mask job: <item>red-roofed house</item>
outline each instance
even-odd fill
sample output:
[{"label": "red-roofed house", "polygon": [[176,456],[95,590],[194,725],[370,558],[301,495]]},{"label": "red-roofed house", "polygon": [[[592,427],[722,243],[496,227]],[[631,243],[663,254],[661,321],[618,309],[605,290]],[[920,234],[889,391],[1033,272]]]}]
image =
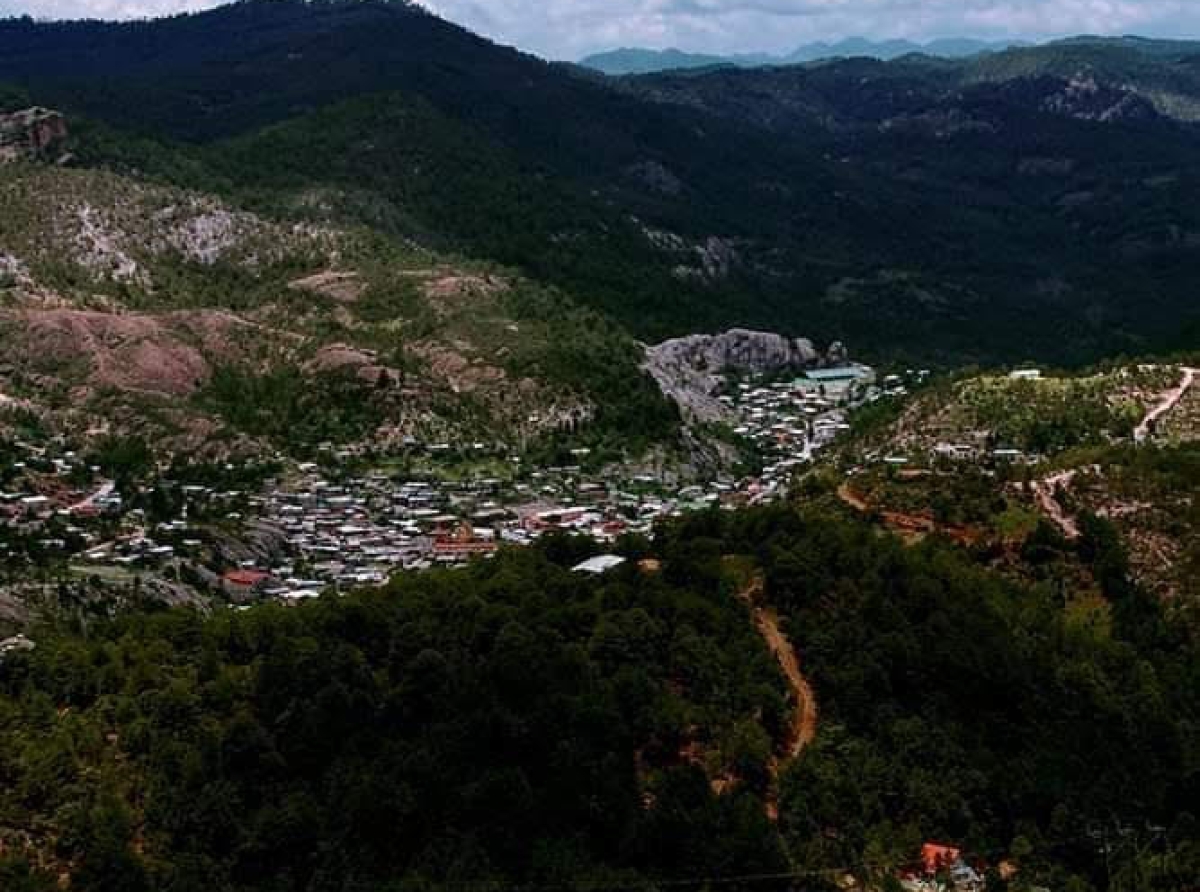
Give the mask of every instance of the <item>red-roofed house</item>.
[{"label": "red-roofed house", "polygon": [[960,850],[955,847],[933,843],[925,843],[921,850],[921,860],[926,873],[931,875],[947,869],[954,865],[960,860],[961,854]]},{"label": "red-roofed house", "polygon": [[223,586],[227,594],[234,596],[244,596],[258,592],[265,587],[271,577],[267,572],[250,569],[235,569],[225,573],[222,578]]}]

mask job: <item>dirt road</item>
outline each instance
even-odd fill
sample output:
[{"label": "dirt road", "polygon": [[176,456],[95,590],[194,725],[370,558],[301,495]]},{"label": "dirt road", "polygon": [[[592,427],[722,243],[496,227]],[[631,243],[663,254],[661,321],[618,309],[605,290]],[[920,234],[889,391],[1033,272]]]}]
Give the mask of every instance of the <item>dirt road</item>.
[{"label": "dirt road", "polygon": [[757,574],[738,594],[750,606],[756,627],[780,666],[796,704],[782,749],[787,758],[795,758],[814,740],[817,728],[818,716],[816,701],[811,686],[800,670],[795,649],[780,627],[778,616],[772,608],[762,606],[760,602],[763,591],[763,580],[761,574]]},{"label": "dirt road", "polygon": [[1076,520],[1066,513],[1057,499],[1056,492],[1060,486],[1069,486],[1080,469],[1069,469],[1031,483],[1035,501],[1040,509],[1059,529],[1067,539],[1071,540],[1079,538],[1080,531]]},{"label": "dirt road", "polygon": [[104,481],[98,489],[80,501],[68,507],[66,510],[72,513],[87,510],[93,508],[99,500],[106,499],[115,491],[116,485],[114,481]]},{"label": "dirt road", "polygon": [[844,482],[837,488],[837,495],[842,501],[859,512],[866,512],[870,510],[870,506],[851,486],[848,482]]},{"label": "dirt road", "polygon": [[[930,512],[919,514],[885,510],[878,510],[878,517],[888,529],[904,538],[908,542],[917,541],[923,534],[940,533],[963,545],[972,545],[984,536],[982,532],[972,527],[939,523]],[[837,496],[847,505],[859,513],[867,513],[873,510],[873,506],[846,481],[837,488]]]},{"label": "dirt road", "polygon": [[1134,435],[1135,442],[1141,443],[1145,441],[1160,418],[1174,408],[1195,383],[1196,377],[1200,370],[1192,367],[1184,367],[1182,380],[1178,386],[1165,392],[1156,406],[1150,410],[1140,424],[1135,428]]}]

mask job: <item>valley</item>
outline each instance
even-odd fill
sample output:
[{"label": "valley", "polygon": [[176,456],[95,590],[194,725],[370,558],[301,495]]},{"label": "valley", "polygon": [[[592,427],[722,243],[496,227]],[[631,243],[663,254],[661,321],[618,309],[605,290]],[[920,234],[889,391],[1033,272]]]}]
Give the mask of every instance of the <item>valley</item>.
[{"label": "valley", "polygon": [[[786,58],[619,51],[571,66],[503,46],[407,0],[243,0],[198,12],[127,21],[0,18],[0,889],[4,892],[757,892],[1194,892],[1200,872],[1200,304],[1200,42],[1126,37],[810,43]],[[715,5],[664,5],[664,19]]]},{"label": "valley", "polygon": [[[584,445],[570,449],[565,464],[547,466],[514,442],[463,440],[469,429],[444,442],[390,439],[362,444],[323,444],[309,462],[268,450],[204,464],[197,455],[168,462],[136,439],[114,439],[111,431],[76,444],[64,437],[10,442],[0,503],[13,544],[4,546],[9,578],[26,576],[28,564],[58,563],[83,584],[92,577],[116,582],[116,593],[137,582],[198,603],[280,601],[292,603],[337,588],[382,584],[397,570],[461,564],[505,545],[529,544],[543,534],[573,532],[607,544],[628,536],[651,536],[656,525],[685,511],[763,505],[788,498],[793,476],[848,429],[847,414],[868,402],[897,398],[904,389],[895,383],[885,392],[874,384],[874,371],[860,364],[803,368],[818,361],[816,352],[768,349],[781,341],[768,333],[731,332],[727,341],[768,346],[766,354],[729,352],[720,362],[689,357],[671,368],[683,381],[662,384],[688,418],[681,452],[657,450],[613,463]],[[275,543],[266,553],[238,543],[245,538]],[[668,343],[647,351],[658,358],[677,349]],[[720,416],[694,411],[709,400]],[[707,473],[689,455],[706,455]]]}]

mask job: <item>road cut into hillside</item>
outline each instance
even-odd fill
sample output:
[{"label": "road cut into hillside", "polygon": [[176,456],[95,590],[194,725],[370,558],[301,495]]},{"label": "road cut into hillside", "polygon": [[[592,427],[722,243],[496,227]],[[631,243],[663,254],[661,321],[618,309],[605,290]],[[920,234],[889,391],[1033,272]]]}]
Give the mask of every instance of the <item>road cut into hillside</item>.
[{"label": "road cut into hillside", "polygon": [[1144,442],[1156,426],[1159,419],[1173,409],[1183,398],[1194,384],[1200,369],[1192,367],[1183,367],[1183,377],[1180,384],[1162,394],[1160,400],[1147,414],[1134,431],[1135,442]]},{"label": "road cut into hillside", "polygon": [[796,704],[782,750],[788,758],[795,758],[814,740],[816,732],[818,717],[816,701],[811,685],[801,672],[795,648],[780,627],[778,616],[774,609],[761,604],[764,582],[761,574],[755,574],[754,578],[740,590],[739,595],[750,607],[756,627],[780,666]]}]

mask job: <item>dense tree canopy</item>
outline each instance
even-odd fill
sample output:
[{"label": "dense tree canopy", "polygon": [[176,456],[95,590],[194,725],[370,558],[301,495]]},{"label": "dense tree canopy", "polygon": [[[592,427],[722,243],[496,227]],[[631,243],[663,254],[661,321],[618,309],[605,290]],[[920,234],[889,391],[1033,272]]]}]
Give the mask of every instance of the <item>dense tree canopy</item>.
[{"label": "dense tree canopy", "polygon": [[[654,544],[626,542],[632,561],[599,578],[566,569],[593,546],[558,536],[467,569],[399,576],[385,589],[290,609],[267,606],[204,617],[184,611],[131,615],[82,632],[70,623],[37,631],[38,648],[0,662],[0,825],[28,829],[27,843],[51,863],[70,864],[79,890],[452,888],[463,882],[632,888],[663,879],[802,872],[817,886],[824,871],[890,871],[910,860],[924,838],[952,839],[993,861],[1017,851],[1027,875],[1104,886],[1109,876],[1089,831],[1106,822],[1167,828],[1157,848],[1126,849],[1111,868],[1161,889],[1180,889],[1195,855],[1196,739],[1200,666],[1195,649],[1129,583],[1100,522],[1079,547],[1104,583],[1114,617],[1110,632],[1073,623],[1050,591],[1005,580],[937,541],[911,548],[833,513],[784,509],[694,515],[666,529]],[[734,590],[746,560],[759,567],[820,700],[818,739],[779,778],[779,824],[767,819],[771,760],[790,711],[786,688]],[[9,861],[15,888],[37,888],[37,874]]]}]

